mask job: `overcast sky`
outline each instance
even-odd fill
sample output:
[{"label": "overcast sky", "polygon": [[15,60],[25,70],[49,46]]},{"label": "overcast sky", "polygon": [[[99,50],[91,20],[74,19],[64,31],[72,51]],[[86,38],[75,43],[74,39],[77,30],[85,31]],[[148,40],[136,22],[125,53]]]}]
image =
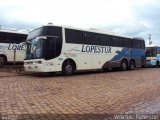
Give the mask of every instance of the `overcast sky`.
[{"label": "overcast sky", "polygon": [[160,0],[0,0],[0,25],[7,28],[26,29],[32,29],[46,24],[50,22],[61,25],[67,25],[82,28],[96,28],[113,32],[124,35],[130,36],[143,37],[148,42],[148,34],[152,34],[152,40],[155,45],[160,45]]}]

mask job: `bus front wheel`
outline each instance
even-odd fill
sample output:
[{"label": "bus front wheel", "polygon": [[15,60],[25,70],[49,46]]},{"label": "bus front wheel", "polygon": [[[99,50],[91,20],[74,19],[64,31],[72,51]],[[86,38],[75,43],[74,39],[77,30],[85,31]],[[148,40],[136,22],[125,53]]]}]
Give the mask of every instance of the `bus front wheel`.
[{"label": "bus front wheel", "polygon": [[74,70],[74,65],[70,62],[68,61],[64,63],[62,69],[63,75],[69,76],[73,74]]}]

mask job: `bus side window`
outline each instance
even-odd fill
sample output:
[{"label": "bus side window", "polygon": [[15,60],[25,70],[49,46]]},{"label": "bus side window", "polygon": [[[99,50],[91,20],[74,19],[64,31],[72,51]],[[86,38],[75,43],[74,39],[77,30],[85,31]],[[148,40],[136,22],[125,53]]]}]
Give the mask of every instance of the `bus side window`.
[{"label": "bus side window", "polygon": [[132,43],[132,39],[126,38],[124,38],[124,47],[132,48],[133,47]]},{"label": "bus side window", "polygon": [[156,48],[151,48],[153,58],[154,57],[155,57],[157,53],[156,50]]},{"label": "bus side window", "polygon": [[0,32],[0,42],[3,43],[15,43],[19,44],[20,42],[25,41],[25,40],[27,37],[27,35],[23,34],[14,33]]},{"label": "bus side window", "polygon": [[113,46],[118,47],[123,47],[123,38],[114,36],[112,38],[113,42]]},{"label": "bus side window", "polygon": [[112,46],[112,37],[108,35],[101,34],[99,35],[100,45],[105,46]]},{"label": "bus side window", "polygon": [[72,43],[83,44],[84,43],[83,38],[83,32],[78,30],[66,29],[65,30],[65,35],[66,43]]},{"label": "bus side window", "polygon": [[97,33],[85,32],[84,35],[85,44],[98,45],[100,45],[99,36]]},{"label": "bus side window", "polygon": [[160,54],[160,48],[157,48],[157,54]]},{"label": "bus side window", "polygon": [[141,48],[141,41],[139,40],[133,39],[133,48]]},{"label": "bus side window", "polygon": [[145,49],[145,45],[144,41],[140,41],[141,43],[141,48],[144,49]]}]

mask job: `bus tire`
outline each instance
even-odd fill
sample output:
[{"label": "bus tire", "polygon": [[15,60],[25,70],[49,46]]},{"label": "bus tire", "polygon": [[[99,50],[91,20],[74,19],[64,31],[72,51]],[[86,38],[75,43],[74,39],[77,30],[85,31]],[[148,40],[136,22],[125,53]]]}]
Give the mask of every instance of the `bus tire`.
[{"label": "bus tire", "polygon": [[129,70],[134,70],[136,65],[135,66],[135,61],[133,60],[131,60],[129,64]]},{"label": "bus tire", "polygon": [[127,65],[127,61],[126,60],[122,60],[121,65],[121,69],[122,71],[126,71],[128,66]]},{"label": "bus tire", "polygon": [[0,56],[0,66],[3,66],[4,65],[6,61],[4,57],[2,56]]},{"label": "bus tire", "polygon": [[109,72],[109,68],[103,68],[103,71],[107,72],[108,70]]},{"label": "bus tire", "polygon": [[68,76],[72,75],[74,71],[74,66],[72,62],[67,61],[63,63],[62,70],[63,75]]},{"label": "bus tire", "polygon": [[159,62],[158,60],[156,63],[156,68],[160,67]]}]

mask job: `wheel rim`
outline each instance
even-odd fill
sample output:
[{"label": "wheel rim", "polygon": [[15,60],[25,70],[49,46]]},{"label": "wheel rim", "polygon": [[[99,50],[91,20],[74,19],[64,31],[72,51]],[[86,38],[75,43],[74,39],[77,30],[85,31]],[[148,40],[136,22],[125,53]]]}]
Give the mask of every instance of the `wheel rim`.
[{"label": "wheel rim", "polygon": [[127,68],[127,66],[125,62],[123,62],[122,65],[122,70],[126,70]]},{"label": "wheel rim", "polygon": [[71,71],[73,70],[71,65],[67,65],[66,67],[66,71],[69,73],[73,72]]},{"label": "wheel rim", "polygon": [[131,62],[130,66],[131,67],[129,68],[133,70],[135,66],[134,62]]},{"label": "wheel rim", "polygon": [[134,65],[132,63],[131,68],[132,69],[134,69]]}]

